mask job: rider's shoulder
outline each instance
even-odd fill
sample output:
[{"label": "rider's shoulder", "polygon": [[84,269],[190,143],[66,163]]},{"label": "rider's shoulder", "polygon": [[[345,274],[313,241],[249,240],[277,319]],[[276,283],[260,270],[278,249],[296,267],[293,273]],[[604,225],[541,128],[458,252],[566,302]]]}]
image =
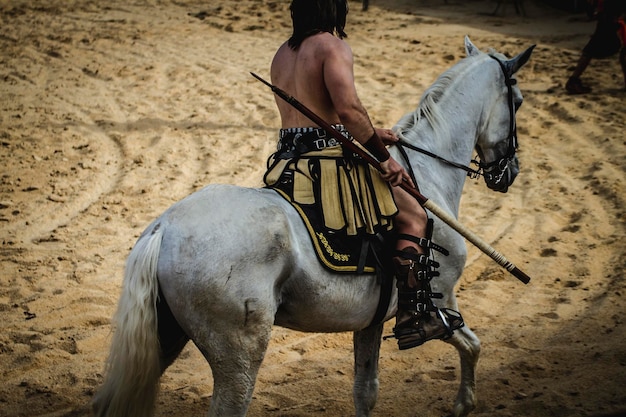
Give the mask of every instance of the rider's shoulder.
[{"label": "rider's shoulder", "polygon": [[330,33],[326,32],[321,32],[317,34],[312,36],[307,39],[311,44],[328,52],[336,52],[351,53],[351,49],[348,44],[344,40],[337,37]]}]

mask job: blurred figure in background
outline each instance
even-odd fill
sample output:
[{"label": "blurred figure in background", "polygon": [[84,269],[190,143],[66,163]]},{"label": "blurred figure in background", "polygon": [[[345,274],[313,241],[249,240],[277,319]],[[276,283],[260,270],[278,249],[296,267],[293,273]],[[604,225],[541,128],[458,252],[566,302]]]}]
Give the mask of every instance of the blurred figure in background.
[{"label": "blurred figure in background", "polygon": [[624,77],[624,82],[626,87],[626,25],[624,21],[624,15],[626,12],[626,0],[589,0],[595,6],[597,11],[596,16],[597,22],[595,30],[590,39],[583,49],[581,55],[573,72],[567,82],[565,87],[568,93],[573,94],[583,94],[591,92],[591,88],[583,84],[580,78],[590,63],[592,59],[601,59],[609,57],[619,52],[619,59]]}]

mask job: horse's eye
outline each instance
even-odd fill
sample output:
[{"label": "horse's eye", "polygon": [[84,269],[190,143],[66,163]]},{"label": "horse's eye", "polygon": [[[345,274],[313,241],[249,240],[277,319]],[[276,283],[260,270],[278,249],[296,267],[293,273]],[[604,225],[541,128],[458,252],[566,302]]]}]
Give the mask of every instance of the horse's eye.
[{"label": "horse's eye", "polygon": [[520,101],[515,101],[514,103],[515,111],[517,112],[518,109],[522,106],[523,102],[522,100],[518,100]]}]

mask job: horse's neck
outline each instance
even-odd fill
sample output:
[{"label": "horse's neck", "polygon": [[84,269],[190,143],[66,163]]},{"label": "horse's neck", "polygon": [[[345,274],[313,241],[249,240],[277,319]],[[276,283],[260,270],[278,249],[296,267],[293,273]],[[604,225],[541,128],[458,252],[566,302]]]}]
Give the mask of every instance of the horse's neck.
[{"label": "horse's neck", "polygon": [[[424,149],[450,161],[464,165],[470,165],[476,140],[475,136],[478,129],[478,115],[473,114],[470,109],[460,107],[446,109],[440,119],[447,121],[446,133],[436,134],[433,127],[423,115],[412,128],[402,133],[403,137],[413,145]],[[460,202],[462,191],[466,176],[466,172],[418,152],[407,150],[409,160],[417,178],[420,188],[427,197],[436,199],[439,204],[446,205],[452,213],[457,214]]]},{"label": "horse's neck", "polygon": [[[396,127],[407,141],[413,145],[427,150],[450,161],[467,166],[471,161],[478,135],[484,129],[484,108],[490,102],[493,89],[493,65],[484,66],[492,60],[486,55],[467,58],[446,72],[426,91],[416,112],[403,117]],[[408,151],[410,162],[414,170],[421,189],[426,190],[441,204],[445,204],[452,213],[457,213],[466,176],[466,171],[446,164],[418,152]]]}]

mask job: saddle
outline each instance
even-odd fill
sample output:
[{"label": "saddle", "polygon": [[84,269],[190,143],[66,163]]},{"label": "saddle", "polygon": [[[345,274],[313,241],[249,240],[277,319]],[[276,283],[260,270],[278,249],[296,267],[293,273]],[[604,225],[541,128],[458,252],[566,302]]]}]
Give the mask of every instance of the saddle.
[{"label": "saddle", "polygon": [[[322,265],[332,271],[342,273],[374,273],[388,256],[381,255],[384,246],[382,242],[392,231],[393,224],[392,219],[397,210],[389,185],[381,179],[376,170],[355,155],[346,156],[340,144],[320,128],[281,129],[278,151],[270,156],[264,180],[267,187],[276,191],[296,209],[306,226],[317,256]],[[343,126],[337,124],[336,128],[349,137]]]}]

